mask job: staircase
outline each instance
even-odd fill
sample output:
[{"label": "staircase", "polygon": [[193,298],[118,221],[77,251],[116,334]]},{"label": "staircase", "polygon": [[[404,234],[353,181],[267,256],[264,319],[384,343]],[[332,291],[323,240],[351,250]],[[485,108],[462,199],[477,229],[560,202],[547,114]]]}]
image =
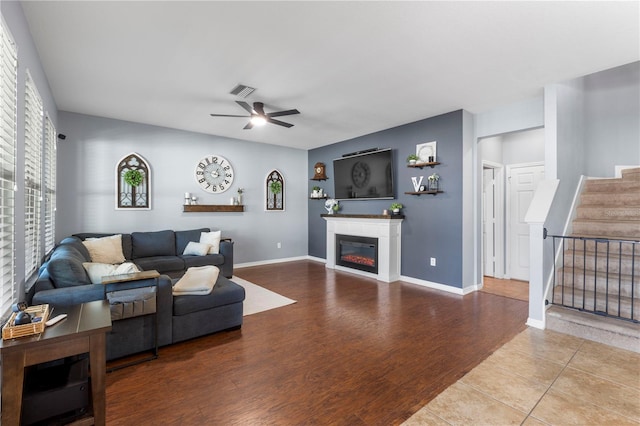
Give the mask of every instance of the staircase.
[{"label": "staircase", "polygon": [[552,307],[547,310],[547,328],[630,350],[640,353],[640,167],[622,171],[622,178],[587,180],[581,195],[576,217],[573,221],[573,235],[566,237],[554,237],[555,248],[562,246],[561,266],[557,267],[553,292]]}]

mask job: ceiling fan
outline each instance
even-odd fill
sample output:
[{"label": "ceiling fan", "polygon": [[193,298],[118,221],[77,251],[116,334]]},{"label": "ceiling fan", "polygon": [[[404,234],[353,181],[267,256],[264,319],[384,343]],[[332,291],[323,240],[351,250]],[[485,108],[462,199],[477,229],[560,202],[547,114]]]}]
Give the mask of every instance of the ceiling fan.
[{"label": "ceiling fan", "polygon": [[293,125],[273,118],[290,115],[299,114],[300,112],[296,109],[267,113],[264,112],[264,104],[261,102],[254,102],[252,106],[243,101],[236,101],[237,104],[251,114],[249,116],[243,115],[212,114],[209,115],[216,117],[247,117],[251,119],[243,129],[251,129],[255,126],[264,125],[262,124],[269,123],[289,128],[294,126]]}]

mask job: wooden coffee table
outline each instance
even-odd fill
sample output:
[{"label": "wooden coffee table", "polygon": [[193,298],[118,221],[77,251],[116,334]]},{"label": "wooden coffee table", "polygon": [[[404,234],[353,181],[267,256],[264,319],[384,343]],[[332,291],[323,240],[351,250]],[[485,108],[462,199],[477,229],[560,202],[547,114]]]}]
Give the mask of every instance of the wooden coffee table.
[{"label": "wooden coffee table", "polygon": [[92,394],[90,413],[93,412],[93,425],[104,425],[106,414],[105,402],[106,332],[111,330],[110,308],[107,301],[101,300],[68,307],[54,306],[52,317],[66,312],[68,317],[54,325],[46,328],[42,334],[0,341],[0,354],[2,361],[2,400],[1,423],[6,426],[20,425],[24,375],[24,368],[29,366],[84,353],[89,353]]}]

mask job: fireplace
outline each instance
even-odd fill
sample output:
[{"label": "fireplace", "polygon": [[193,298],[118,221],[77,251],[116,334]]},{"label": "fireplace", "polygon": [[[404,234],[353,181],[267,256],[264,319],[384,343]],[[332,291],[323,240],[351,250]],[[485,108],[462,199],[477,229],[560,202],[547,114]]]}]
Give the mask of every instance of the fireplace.
[{"label": "fireplace", "polygon": [[378,239],[370,237],[347,235],[335,234],[336,248],[336,255],[335,264],[341,266],[356,269],[375,274],[378,274]]},{"label": "fireplace", "polygon": [[[400,279],[401,239],[401,226],[404,216],[400,215],[356,215],[334,214],[322,214],[327,223],[326,234],[326,268],[334,269],[375,278],[384,282],[392,282]],[[372,239],[377,245],[374,261],[377,272],[370,272],[366,270],[357,263],[351,263],[346,267],[339,263],[339,255],[340,245],[336,243],[338,236],[361,237]]]}]

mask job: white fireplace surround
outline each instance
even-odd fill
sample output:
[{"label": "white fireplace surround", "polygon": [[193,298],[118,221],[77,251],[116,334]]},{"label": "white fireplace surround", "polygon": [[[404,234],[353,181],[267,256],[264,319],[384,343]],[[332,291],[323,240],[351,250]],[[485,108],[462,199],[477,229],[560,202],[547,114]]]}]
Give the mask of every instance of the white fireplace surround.
[{"label": "white fireplace surround", "polygon": [[[375,215],[321,215],[327,221],[326,242],[326,268],[333,269],[373,277],[380,281],[387,282],[392,282],[400,279],[401,241],[401,233],[402,217]],[[378,238],[378,273],[376,274],[342,266],[336,264],[336,234],[366,237]]]}]

